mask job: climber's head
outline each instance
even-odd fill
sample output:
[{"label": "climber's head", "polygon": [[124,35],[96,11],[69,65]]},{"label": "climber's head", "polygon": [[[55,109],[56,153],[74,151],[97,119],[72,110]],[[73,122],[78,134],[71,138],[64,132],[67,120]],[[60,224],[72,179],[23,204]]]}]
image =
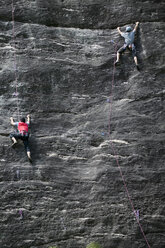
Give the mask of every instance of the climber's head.
[{"label": "climber's head", "polygon": [[20,120],[20,121],[25,123],[25,118],[23,116]]},{"label": "climber's head", "polygon": [[126,27],[126,32],[128,32],[132,31],[132,28],[129,26]]}]

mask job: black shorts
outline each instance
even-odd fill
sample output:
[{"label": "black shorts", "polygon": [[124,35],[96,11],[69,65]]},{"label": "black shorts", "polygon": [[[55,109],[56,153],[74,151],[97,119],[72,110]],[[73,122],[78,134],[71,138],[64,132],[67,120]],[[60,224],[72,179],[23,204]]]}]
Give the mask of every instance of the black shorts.
[{"label": "black shorts", "polygon": [[28,139],[29,139],[29,134],[28,133],[24,134],[18,133],[11,133],[10,136],[10,138],[14,137],[16,140],[21,139],[23,141],[25,149],[27,152],[30,151]]},{"label": "black shorts", "polygon": [[126,44],[124,44],[117,52],[121,54],[127,49],[130,51],[132,51],[133,58],[134,57],[136,56],[136,49],[134,44],[131,45],[132,48],[128,47],[130,46]]}]

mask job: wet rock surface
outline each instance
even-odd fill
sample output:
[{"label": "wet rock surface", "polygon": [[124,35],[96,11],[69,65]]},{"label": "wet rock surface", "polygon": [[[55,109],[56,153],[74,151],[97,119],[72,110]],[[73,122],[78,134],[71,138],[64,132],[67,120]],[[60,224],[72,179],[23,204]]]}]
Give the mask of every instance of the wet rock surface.
[{"label": "wet rock surface", "polygon": [[[0,71],[0,103],[1,109],[0,124],[0,190],[1,194],[0,215],[0,248],[48,248],[56,245],[60,248],[82,248],[92,241],[100,243],[103,248],[139,248],[148,247],[136,221],[123,184],[118,166],[119,164],[135,209],[140,215],[140,222],[151,248],[161,248],[165,247],[164,196],[164,80],[164,37],[165,25],[163,21],[163,1],[115,1],[90,0],[86,1],[54,1],[26,1],[20,0],[14,1],[15,29],[15,45],[13,39],[13,25],[11,17],[11,0],[0,0],[0,56],[1,60]],[[27,160],[23,145],[19,143],[15,149],[11,148],[9,133],[13,130],[8,119],[12,115],[16,121],[18,117],[18,109],[19,105],[20,116],[30,114],[32,118],[30,143],[33,161],[32,166]],[[115,49],[121,46],[123,42],[116,29],[119,25],[124,32],[127,23],[133,27],[136,21],[140,21],[136,39],[140,71],[135,68],[132,56],[128,52],[122,56],[120,65],[114,70]],[[14,58],[16,53],[16,63],[18,83],[15,79]],[[15,95],[17,86],[18,97]]]}]

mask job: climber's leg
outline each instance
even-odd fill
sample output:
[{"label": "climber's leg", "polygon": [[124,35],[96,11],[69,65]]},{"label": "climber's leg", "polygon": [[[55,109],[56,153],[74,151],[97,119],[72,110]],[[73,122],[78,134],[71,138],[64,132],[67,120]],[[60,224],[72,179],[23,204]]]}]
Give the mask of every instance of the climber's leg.
[{"label": "climber's leg", "polygon": [[120,57],[120,53],[118,51],[117,54],[117,58],[115,62],[115,64],[116,66],[119,62]]},{"label": "climber's leg", "polygon": [[137,70],[140,70],[139,65],[137,60],[137,56],[134,56],[134,59]]},{"label": "climber's leg", "polygon": [[11,138],[13,142],[12,145],[13,147],[17,142],[17,141],[15,137],[13,137]]},{"label": "climber's leg", "polygon": [[10,137],[13,142],[12,146],[16,146],[14,145],[17,144],[17,139],[21,138],[20,137],[20,134],[15,133],[11,133],[10,136]]},{"label": "climber's leg", "polygon": [[32,160],[30,151],[27,151],[27,156],[30,162],[32,163]]},{"label": "climber's leg", "polygon": [[134,56],[134,61],[136,65],[138,65],[137,56]]},{"label": "climber's leg", "polygon": [[27,155],[28,158],[31,163],[32,161],[31,154],[29,146],[29,142],[28,141],[29,135],[25,136],[24,135],[22,139],[23,141],[24,145]]},{"label": "climber's leg", "polygon": [[138,70],[139,70],[139,67],[137,58],[137,54],[136,49],[134,44],[132,44],[132,52],[135,64]]},{"label": "climber's leg", "polygon": [[117,52],[117,58],[115,62],[115,64],[116,66],[119,62],[120,58],[120,54],[121,54],[126,50],[127,46],[125,43]]}]

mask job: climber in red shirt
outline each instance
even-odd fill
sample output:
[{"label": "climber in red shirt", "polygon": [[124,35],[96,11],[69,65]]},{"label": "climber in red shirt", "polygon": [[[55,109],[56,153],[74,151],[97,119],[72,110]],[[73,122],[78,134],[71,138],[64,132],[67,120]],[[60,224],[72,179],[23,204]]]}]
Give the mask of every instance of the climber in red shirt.
[{"label": "climber in red shirt", "polygon": [[12,125],[16,127],[17,127],[17,132],[13,133],[10,134],[10,138],[11,138],[13,142],[12,146],[16,146],[14,145],[17,144],[17,140],[20,139],[23,141],[25,147],[25,151],[26,150],[29,161],[32,162],[30,150],[29,145],[28,138],[29,140],[29,135],[28,130],[30,123],[30,115],[27,115],[27,122],[26,122],[24,117],[20,119],[20,121],[18,122],[14,122],[13,117],[10,118],[11,124]]}]

